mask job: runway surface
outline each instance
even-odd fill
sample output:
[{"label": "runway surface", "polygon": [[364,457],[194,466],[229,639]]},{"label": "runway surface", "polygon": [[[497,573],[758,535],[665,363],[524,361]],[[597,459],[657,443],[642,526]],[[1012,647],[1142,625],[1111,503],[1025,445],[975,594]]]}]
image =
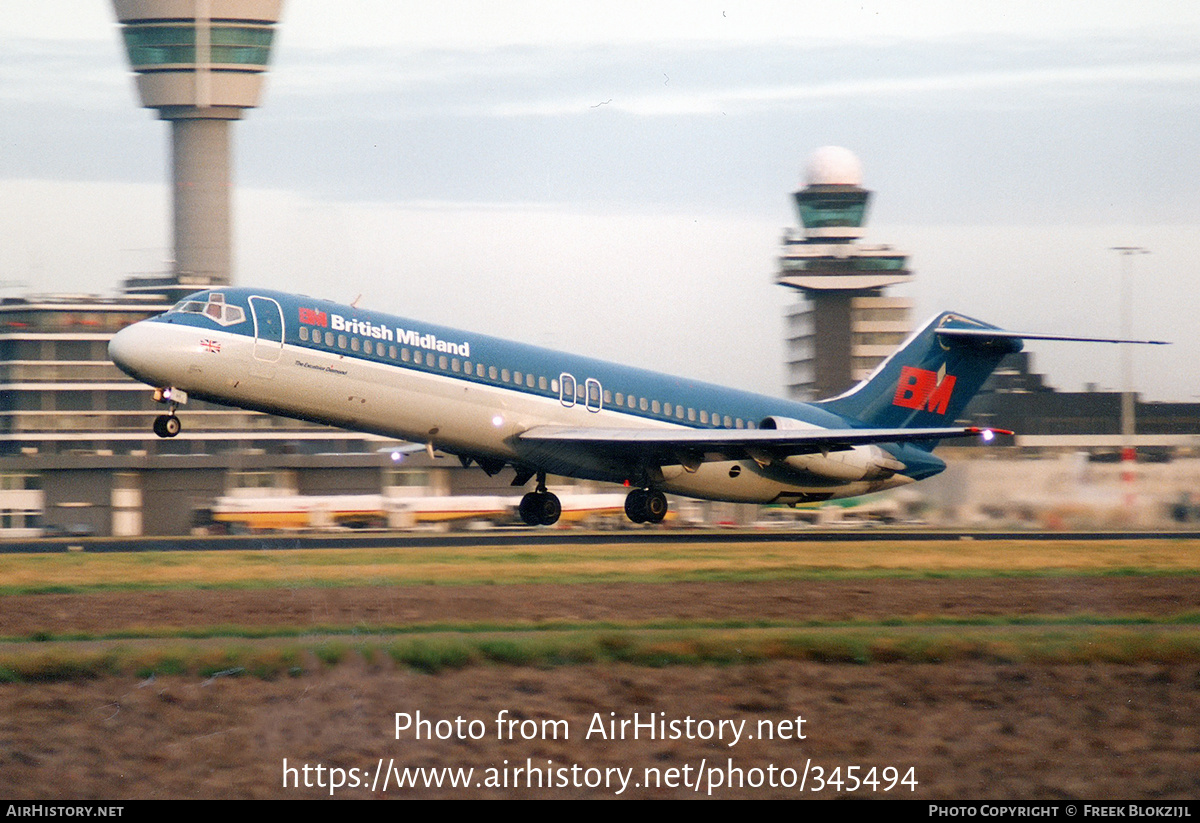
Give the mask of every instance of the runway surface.
[{"label": "runway surface", "polygon": [[769,528],[724,529],[635,529],[604,531],[514,528],[479,531],[443,532],[414,531],[311,533],[281,533],[229,536],[201,536],[46,538],[0,541],[0,554],[29,553],[96,552],[273,550],[408,547],[452,548],[456,547],[653,544],[668,545],[717,543],[840,542],[881,541],[1036,540],[1070,541],[1200,539],[1199,530],[1085,531],[995,531],[888,528],[791,529]]}]

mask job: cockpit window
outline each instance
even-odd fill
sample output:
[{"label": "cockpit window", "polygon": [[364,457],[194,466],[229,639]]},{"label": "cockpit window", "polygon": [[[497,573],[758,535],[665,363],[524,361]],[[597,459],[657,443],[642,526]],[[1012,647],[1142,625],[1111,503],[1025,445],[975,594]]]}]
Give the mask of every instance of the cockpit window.
[{"label": "cockpit window", "polygon": [[242,308],[225,303],[225,296],[221,293],[215,292],[209,294],[206,301],[190,299],[181,300],[167,313],[194,314],[201,314],[223,326],[234,325],[245,321],[245,314]]}]

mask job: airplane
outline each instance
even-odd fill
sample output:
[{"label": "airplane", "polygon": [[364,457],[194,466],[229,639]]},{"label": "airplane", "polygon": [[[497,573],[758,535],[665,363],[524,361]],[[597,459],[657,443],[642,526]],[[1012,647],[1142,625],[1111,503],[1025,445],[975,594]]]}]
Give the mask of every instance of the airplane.
[{"label": "airplane", "polygon": [[159,437],[175,437],[183,427],[176,410],[192,398],[390,437],[449,453],[493,476],[509,465],[516,471],[512,486],[536,485],[520,499],[519,516],[528,525],[553,525],[563,512],[560,499],[546,488],[547,474],[626,484],[625,513],[635,523],[661,523],[668,511],[666,493],[731,502],[801,504],[878,492],[931,477],[946,467],[932,450],[943,439],[974,437],[989,441],[1006,429],[951,425],[1003,357],[1022,348],[1024,339],[1160,343],[1010,332],[954,312],[940,313],[918,329],[862,382],[839,396],[810,404],[764,396],[279,291],[224,287],[193,293],[162,314],[126,327],[111,338],[108,355],[122,371],[150,386],[167,411],[153,422]]}]

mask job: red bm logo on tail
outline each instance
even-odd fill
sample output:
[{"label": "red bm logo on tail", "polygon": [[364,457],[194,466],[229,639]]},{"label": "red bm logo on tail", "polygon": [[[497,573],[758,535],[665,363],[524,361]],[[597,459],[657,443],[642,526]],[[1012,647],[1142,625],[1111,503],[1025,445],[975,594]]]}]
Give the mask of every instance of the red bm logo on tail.
[{"label": "red bm logo on tail", "polygon": [[893,401],[893,405],[941,414],[945,414],[956,380],[955,376],[946,374],[944,367],[938,372],[907,366],[901,368],[901,374]]}]

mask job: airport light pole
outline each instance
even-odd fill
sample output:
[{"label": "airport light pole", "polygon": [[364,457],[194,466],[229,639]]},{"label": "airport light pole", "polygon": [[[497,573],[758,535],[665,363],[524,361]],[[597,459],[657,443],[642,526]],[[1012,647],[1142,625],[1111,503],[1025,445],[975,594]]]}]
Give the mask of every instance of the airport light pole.
[{"label": "airport light pole", "polygon": [[[1121,420],[1122,466],[1122,480],[1125,490],[1125,504],[1127,511],[1131,511],[1135,502],[1134,481],[1136,450],[1133,442],[1136,428],[1130,343],[1120,342],[1122,382]],[[1142,247],[1132,246],[1118,246],[1110,248],[1121,256],[1120,322],[1122,339],[1127,340],[1131,337],[1131,273],[1133,256],[1149,254],[1149,250]]]}]

